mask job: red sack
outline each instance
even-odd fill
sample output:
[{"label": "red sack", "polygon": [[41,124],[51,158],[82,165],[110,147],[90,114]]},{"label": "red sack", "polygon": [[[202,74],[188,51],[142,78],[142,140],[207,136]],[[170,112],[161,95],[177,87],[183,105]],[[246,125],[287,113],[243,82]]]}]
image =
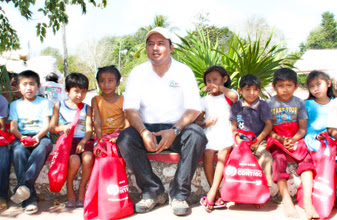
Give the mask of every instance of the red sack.
[{"label": "red sack", "polygon": [[21,140],[20,140],[22,144],[29,146],[32,146],[37,143],[37,141],[31,137],[30,136],[26,136],[26,137],[21,138]]},{"label": "red sack", "polygon": [[[275,145],[280,148],[289,155],[295,159],[300,161],[304,159],[308,152],[307,147],[305,143],[304,138],[302,138],[296,142],[294,147],[292,151],[289,151],[282,143],[275,139],[271,137],[267,137],[267,148],[272,147],[270,146]],[[287,137],[293,137],[297,132],[299,128],[298,124],[296,122],[293,122],[289,123],[285,123],[278,125],[273,125],[273,131],[280,136]]]},{"label": "red sack", "polygon": [[69,135],[62,134],[59,136],[55,145],[54,154],[50,165],[48,174],[49,182],[49,189],[53,192],[59,192],[66,181],[68,168],[68,161],[69,159],[71,146],[75,128],[78,121],[81,110],[83,106],[82,102],[78,107],[76,114],[72,123],[70,124],[71,128],[68,134]]},{"label": "red sack", "polygon": [[[325,131],[323,134],[327,142],[329,147],[330,155],[324,155],[324,151],[326,148],[326,144],[322,139],[321,144],[321,148],[317,152],[313,151],[309,151],[312,157],[315,166],[315,170],[312,195],[312,201],[315,208],[321,219],[328,218],[333,208],[335,200],[335,190],[336,192],[335,183],[335,166],[336,148],[336,144]],[[303,207],[303,188],[301,184],[297,191],[297,199],[299,207]]]},{"label": "red sack", "polygon": [[[253,144],[257,141],[254,133],[249,131],[237,130],[239,132],[247,136],[251,141],[242,141],[238,146],[233,148],[232,152],[230,153],[229,158],[224,169],[224,183],[221,190],[221,197],[224,201],[241,203],[250,204],[263,204],[269,199],[270,195],[269,189],[267,184],[267,180],[262,170],[253,154],[250,149],[249,145]],[[253,142],[253,137],[255,137],[255,139]]]},{"label": "red sack", "polygon": [[[93,170],[89,182],[84,203],[84,220],[94,219],[107,220],[124,218],[133,214],[134,212],[134,203],[130,198],[128,192],[128,182],[123,158],[119,157],[116,144],[106,141],[98,144],[97,146],[102,152],[100,155],[96,155],[96,150],[94,153],[97,157],[96,157]],[[107,151],[102,147],[106,145]]]},{"label": "red sack", "polygon": [[1,129],[0,132],[0,146],[7,145],[11,143],[15,140],[15,136],[9,132],[3,132]]}]

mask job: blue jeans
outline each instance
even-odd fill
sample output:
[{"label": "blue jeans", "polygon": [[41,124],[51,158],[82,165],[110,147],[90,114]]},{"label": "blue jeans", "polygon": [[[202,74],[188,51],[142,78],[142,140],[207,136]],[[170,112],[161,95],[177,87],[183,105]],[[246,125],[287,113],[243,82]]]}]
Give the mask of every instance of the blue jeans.
[{"label": "blue jeans", "polygon": [[0,146],[0,198],[3,199],[8,199],[9,182],[10,166],[10,152],[7,144],[3,146]]},{"label": "blue jeans", "polygon": [[13,142],[10,150],[13,163],[18,183],[14,189],[14,194],[18,187],[23,185],[27,186],[30,190],[31,195],[27,200],[23,201],[22,206],[23,208],[35,201],[38,202],[39,198],[36,193],[34,185],[45,162],[53,147],[51,141],[49,137],[46,136],[41,139],[39,144],[35,147],[26,148],[22,146],[21,142],[17,139]]},{"label": "blue jeans", "polygon": [[[180,158],[175,175],[169,186],[169,195],[173,198],[184,200],[186,200],[190,193],[191,189],[191,181],[192,179],[198,164],[203,154],[207,141],[207,139],[202,128],[195,124],[190,124],[184,128],[179,136],[178,135],[169,149],[180,154]],[[147,155],[147,151],[140,135],[133,127],[129,127],[121,132],[117,140],[117,145],[122,156],[128,166],[135,175],[137,184],[142,191],[142,198],[146,199],[153,198],[164,192],[164,188],[162,183],[158,176],[152,171],[152,167]],[[157,132],[161,130],[170,129],[173,124],[145,124],[147,129],[152,132]]]}]

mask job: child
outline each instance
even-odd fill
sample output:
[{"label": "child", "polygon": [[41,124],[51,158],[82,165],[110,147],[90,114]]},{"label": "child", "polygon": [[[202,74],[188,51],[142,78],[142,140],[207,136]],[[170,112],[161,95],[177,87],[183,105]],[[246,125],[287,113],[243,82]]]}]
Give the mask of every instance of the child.
[{"label": "child", "polygon": [[101,68],[99,68],[96,77],[99,87],[102,92],[101,96],[95,96],[92,100],[92,104],[94,124],[95,131],[97,140],[98,139],[105,137],[109,139],[114,138],[115,141],[116,136],[111,134],[117,130],[121,130],[129,126],[129,124],[124,114],[123,109],[123,97],[115,93],[116,88],[119,86],[121,75],[117,68],[113,65]]},{"label": "child", "polygon": [[[256,143],[250,146],[251,149],[266,177],[269,187],[273,186],[272,185],[272,157],[270,153],[266,148],[267,145],[266,138],[272,130],[272,124],[271,120],[272,116],[267,102],[260,100],[259,95],[261,91],[261,82],[255,75],[247,74],[242,77],[240,81],[239,88],[239,93],[244,97],[234,104],[231,109],[230,120],[231,120],[233,133],[235,133],[237,129],[240,129],[248,131],[252,131],[256,135],[257,139]],[[239,145],[241,141],[247,139],[244,135],[236,135],[236,141]],[[261,207],[260,205],[257,205],[257,209]]]},{"label": "child", "polygon": [[[7,204],[8,196],[9,183],[10,165],[10,154],[9,150],[8,145],[2,145],[4,146],[0,146],[0,195],[0,213],[8,208],[8,202]],[[4,132],[6,131],[5,126],[6,128],[6,119],[8,115],[8,103],[6,99],[1,94],[0,97],[0,129]]]},{"label": "child", "polygon": [[[92,130],[91,107],[83,103],[83,107],[81,111],[77,125],[76,125],[70,152],[67,181],[67,197],[68,201],[65,208],[83,207],[86,187],[88,180],[89,180],[93,165],[93,140],[90,139],[92,135]],[[85,98],[88,88],[88,78],[84,75],[80,73],[72,73],[66,77],[66,91],[69,97],[68,99],[56,103],[53,110],[53,114],[51,120],[50,131],[54,133],[63,133],[68,134],[70,129],[69,123],[70,125],[75,116],[78,106]],[[73,186],[73,181],[76,174],[82,163],[82,176],[78,193],[78,199],[77,202]]]},{"label": "child", "polygon": [[[37,203],[39,199],[34,188],[34,184],[48,156],[52,149],[52,144],[48,136],[49,122],[51,114],[51,108],[47,100],[36,95],[40,86],[40,79],[38,74],[32,71],[28,70],[18,74],[19,89],[23,97],[11,103],[10,108],[10,113],[9,117],[10,123],[10,131],[16,138],[10,147],[11,156],[18,182],[14,190],[14,194],[11,198],[12,201],[18,204],[22,202],[22,207],[25,208],[25,213],[29,214],[36,213],[38,209]],[[24,145],[20,140],[27,136],[31,137],[37,142],[32,145]]]},{"label": "child", "polygon": [[[205,91],[208,90],[209,94],[201,99],[202,108],[202,112],[196,120],[197,124],[204,128],[208,141],[204,155],[203,162],[205,174],[208,182],[211,188],[207,196],[202,198],[200,202],[205,208],[207,212],[215,208],[219,208],[224,206],[224,201],[222,201],[218,190],[222,177],[224,166],[233,145],[233,139],[231,131],[231,127],[229,119],[229,115],[231,103],[238,99],[238,95],[230,89],[231,81],[227,72],[222,66],[213,66],[208,68],[204,74],[204,83],[206,84]],[[214,173],[214,157],[217,151],[218,153],[218,162]],[[206,118],[204,123],[204,117]],[[214,207],[214,201],[216,202]]]},{"label": "child", "polygon": [[52,108],[54,106],[56,102],[64,100],[68,98],[64,88],[65,87],[61,86],[58,82],[58,78],[60,77],[54,73],[49,73],[46,77],[46,81],[41,87],[40,91],[39,91],[49,102]]},{"label": "child", "polygon": [[307,77],[306,84],[309,91],[309,96],[307,100],[305,100],[306,109],[308,114],[308,129],[305,138],[305,142],[309,150],[313,151],[317,151],[321,145],[320,141],[322,138],[319,134],[327,130],[326,128],[328,120],[328,110],[331,104],[331,99],[335,98],[334,90],[329,75],[323,72],[319,71],[311,71]]},{"label": "child", "polygon": [[[272,85],[277,94],[269,99],[267,101],[271,109],[273,128],[277,125],[285,125],[285,123],[298,123],[299,128],[293,137],[285,137],[273,131],[270,134],[271,137],[279,141],[289,150],[293,150],[295,143],[305,135],[307,128],[307,118],[308,118],[304,102],[300,99],[292,95],[298,87],[297,74],[292,69],[282,68],[275,72]],[[287,181],[290,175],[286,171],[287,164],[286,153],[282,150],[274,145],[269,148],[273,157],[273,181],[276,182],[282,198],[285,214],[289,217],[298,217],[298,214],[295,208],[287,188]],[[311,199],[313,180],[313,172],[314,168],[312,159],[309,153],[307,153],[304,159],[300,161],[295,160],[298,165],[297,173],[301,176],[301,180],[303,185],[304,199],[304,206],[308,219],[319,218],[319,217],[312,203],[312,197]]]}]

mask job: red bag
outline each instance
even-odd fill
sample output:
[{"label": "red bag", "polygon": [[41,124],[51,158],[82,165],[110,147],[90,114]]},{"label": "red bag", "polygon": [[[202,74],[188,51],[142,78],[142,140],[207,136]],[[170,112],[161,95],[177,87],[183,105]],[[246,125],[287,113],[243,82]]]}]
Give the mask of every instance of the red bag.
[{"label": "red bag", "polygon": [[[302,138],[296,142],[294,147],[292,151],[289,151],[282,143],[275,139],[271,137],[267,137],[267,148],[272,147],[270,146],[275,145],[280,148],[289,155],[295,159],[300,161],[304,159],[304,158],[308,153],[307,147],[305,143],[304,138]],[[299,128],[298,124],[296,122],[293,122],[289,123],[285,123],[278,125],[273,125],[273,131],[277,134],[284,137],[293,137],[297,132]]]},{"label": "red bag", "polygon": [[[116,144],[108,141],[100,143],[96,146],[103,152],[99,155],[96,155],[96,151],[94,151],[94,155],[99,156],[95,159],[94,167],[88,185],[84,203],[84,219],[88,220],[97,218],[101,220],[120,219],[132,215],[134,212],[134,203],[130,198],[128,192],[128,182],[123,158],[119,157]],[[102,147],[106,145],[107,151]]]},{"label": "red bag", "polygon": [[[322,139],[321,144],[321,148],[317,152],[313,151],[309,151],[312,157],[315,168],[314,180],[313,185],[312,200],[313,204],[321,219],[328,218],[333,208],[335,200],[335,190],[336,192],[335,183],[335,166],[336,148],[336,144],[325,131],[323,135],[327,141],[329,147],[330,155],[324,155],[324,151],[326,148],[326,144]],[[299,207],[303,207],[303,188],[301,184],[297,191],[297,199]]]},{"label": "red bag", "polygon": [[23,142],[21,143],[28,146],[32,146],[37,143],[37,141],[31,137],[30,136],[27,136],[22,138],[21,139],[20,141]]},{"label": "red bag", "polygon": [[61,134],[59,137],[55,145],[54,154],[50,165],[48,174],[49,182],[49,189],[53,192],[59,192],[64,184],[67,176],[68,166],[68,161],[69,159],[71,146],[75,128],[79,118],[81,110],[83,106],[83,103],[79,103],[77,111],[76,114],[72,123],[70,124],[71,128],[68,134],[69,135]]},{"label": "red bag", "polygon": [[[246,135],[251,141],[242,141],[239,146],[235,147],[230,154],[229,158],[224,169],[224,183],[221,190],[221,198],[226,201],[231,202],[243,203],[248,204],[263,204],[269,199],[270,195],[269,189],[267,184],[267,180],[262,170],[253,154],[250,149],[249,145],[254,144],[256,141],[256,137],[254,133],[249,131],[237,130],[237,134],[239,132]],[[253,137],[255,137],[255,139],[253,142]]]},{"label": "red bag", "polygon": [[0,146],[7,145],[11,143],[15,140],[15,136],[9,132],[3,132],[1,129],[0,132]]}]

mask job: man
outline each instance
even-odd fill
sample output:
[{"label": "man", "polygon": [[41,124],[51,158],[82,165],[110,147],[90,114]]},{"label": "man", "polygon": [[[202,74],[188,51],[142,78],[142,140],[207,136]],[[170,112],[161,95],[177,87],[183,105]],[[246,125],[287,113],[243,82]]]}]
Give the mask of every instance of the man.
[{"label": "man", "polygon": [[125,95],[124,108],[131,126],[120,133],[117,145],[128,166],[135,175],[137,184],[142,191],[142,200],[135,205],[135,211],[140,213],[149,211],[157,205],[164,204],[167,200],[161,180],[153,173],[151,165],[147,156],[148,152],[160,153],[161,151],[169,149],[180,154],[180,159],[176,173],[169,187],[170,204],[175,215],[185,215],[189,213],[190,209],[186,200],[191,190],[191,180],[205,148],[207,140],[201,127],[192,123],[197,117],[201,111],[199,92],[197,84],[193,73],[189,67],[171,58],[170,54],[174,51],[171,39],[170,32],[163,28],[157,26],[146,35],[146,49],[149,60],[133,69],[128,79]]}]

